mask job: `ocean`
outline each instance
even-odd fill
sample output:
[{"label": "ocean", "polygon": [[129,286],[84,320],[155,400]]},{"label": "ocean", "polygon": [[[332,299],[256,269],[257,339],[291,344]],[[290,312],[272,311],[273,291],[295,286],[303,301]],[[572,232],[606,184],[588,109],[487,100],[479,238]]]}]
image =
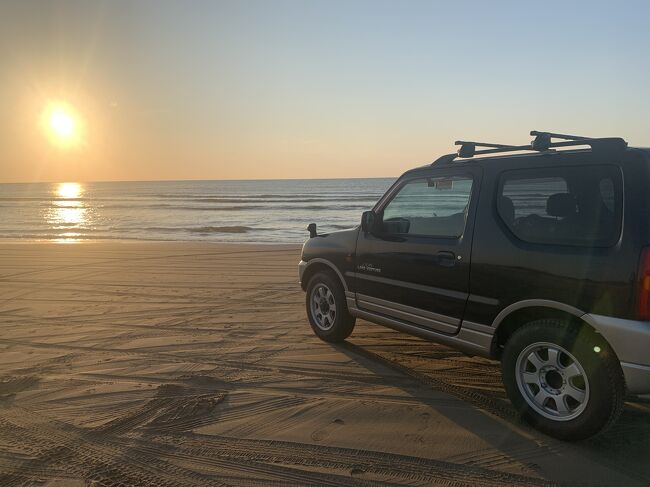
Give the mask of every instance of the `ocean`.
[{"label": "ocean", "polygon": [[318,223],[319,233],[354,227],[359,223],[362,211],[372,208],[395,178],[375,179],[192,181],[57,183],[34,183],[0,184],[0,239],[69,242],[92,240],[214,241],[218,242],[301,243],[308,237],[307,225],[312,222]]}]

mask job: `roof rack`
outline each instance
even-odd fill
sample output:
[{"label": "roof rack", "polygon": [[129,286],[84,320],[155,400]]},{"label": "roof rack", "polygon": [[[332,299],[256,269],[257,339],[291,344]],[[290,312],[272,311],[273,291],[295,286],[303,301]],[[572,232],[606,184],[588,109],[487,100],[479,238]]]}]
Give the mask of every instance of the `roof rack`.
[{"label": "roof rack", "polygon": [[[456,141],[455,145],[460,146],[456,154],[446,154],[435,161],[430,165],[449,163],[458,157],[465,158],[471,158],[476,155],[524,151],[545,152],[554,152],[554,148],[580,146],[589,146],[592,151],[619,152],[627,149],[627,142],[619,137],[595,138],[547,132],[531,131],[530,134],[536,138],[529,144],[516,146],[510,145],[478,142],[474,141]],[[560,142],[555,142],[551,139],[560,139]]]}]

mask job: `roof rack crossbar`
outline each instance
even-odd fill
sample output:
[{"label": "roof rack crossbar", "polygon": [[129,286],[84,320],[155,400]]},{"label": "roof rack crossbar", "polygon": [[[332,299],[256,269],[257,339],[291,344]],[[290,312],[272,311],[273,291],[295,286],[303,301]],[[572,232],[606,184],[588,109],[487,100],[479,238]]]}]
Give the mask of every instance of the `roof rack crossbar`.
[{"label": "roof rack crossbar", "polygon": [[[474,153],[474,155],[489,154],[493,153],[510,152],[520,151],[533,150],[530,144],[526,145],[516,146],[504,146],[501,148],[493,148],[477,150]],[[488,147],[490,146],[485,146]]]},{"label": "roof rack crossbar", "polygon": [[[593,150],[599,150],[618,151],[627,147],[627,143],[621,138],[593,138],[581,136],[553,133],[551,132],[531,131],[529,134],[536,137],[531,143],[532,149],[538,151],[547,151],[555,147],[567,147],[572,146],[587,145]],[[565,142],[553,142],[553,139],[559,139]]]},{"label": "roof rack crossbar", "polygon": [[545,135],[554,138],[562,139],[567,140],[589,140],[593,138],[582,136],[570,135],[564,134],[536,131],[534,130],[530,132],[530,136],[536,136]]},{"label": "roof rack crossbar", "polygon": [[[466,159],[478,155],[524,151],[545,152],[553,152],[553,148],[581,146],[589,146],[592,151],[620,152],[627,147],[627,142],[623,139],[618,137],[602,138],[596,138],[537,131],[531,131],[529,134],[536,137],[530,144],[517,146],[511,145],[466,141],[456,141],[455,144],[460,146],[456,154],[447,154],[434,161],[431,165],[448,163],[459,157]],[[553,138],[562,140],[558,142],[552,142]],[[486,148],[476,150],[477,148]]]},{"label": "roof rack crossbar", "polygon": [[[492,152],[499,152],[515,150],[514,146],[510,145],[490,143],[471,141],[459,141],[455,141],[455,145],[461,146],[458,150],[458,157],[468,158],[481,153],[491,153],[484,151],[488,150]],[[477,151],[477,147],[483,147],[489,149],[482,149]]]},{"label": "roof rack crossbar", "polygon": [[512,145],[500,144],[491,143],[487,143],[471,141],[455,141],[455,145],[465,145],[472,144],[475,146],[479,147],[502,148],[509,148],[513,147]]}]

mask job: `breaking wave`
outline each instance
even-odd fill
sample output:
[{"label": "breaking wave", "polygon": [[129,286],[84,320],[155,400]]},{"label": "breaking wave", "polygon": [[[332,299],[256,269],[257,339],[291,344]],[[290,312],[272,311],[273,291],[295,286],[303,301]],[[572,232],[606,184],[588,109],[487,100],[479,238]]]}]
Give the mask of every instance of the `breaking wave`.
[{"label": "breaking wave", "polygon": [[204,226],[206,227],[191,228],[187,230],[191,232],[196,233],[204,234],[217,233],[247,233],[254,228],[243,226]]}]

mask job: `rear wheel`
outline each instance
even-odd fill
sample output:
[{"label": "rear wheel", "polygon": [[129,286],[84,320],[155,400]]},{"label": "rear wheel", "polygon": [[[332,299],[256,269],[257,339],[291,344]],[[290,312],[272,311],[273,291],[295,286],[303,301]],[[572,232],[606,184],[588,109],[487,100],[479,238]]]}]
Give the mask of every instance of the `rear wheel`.
[{"label": "rear wheel", "polygon": [[599,336],[585,327],[576,327],[560,320],[549,319],[532,322],[517,330],[506,343],[502,359],[502,368],[505,387],[512,402],[524,419],[543,432],[557,438],[568,440],[578,440],[590,437],[604,430],[618,418],[622,408],[625,389],[623,376],[617,359],[608,344]]},{"label": "rear wheel", "polygon": [[351,334],[355,324],[355,319],[348,312],[344,290],[337,277],[328,272],[317,272],[309,281],[306,292],[306,305],[308,317],[312,328],[317,336],[325,341],[332,342],[339,342],[344,340]]}]

